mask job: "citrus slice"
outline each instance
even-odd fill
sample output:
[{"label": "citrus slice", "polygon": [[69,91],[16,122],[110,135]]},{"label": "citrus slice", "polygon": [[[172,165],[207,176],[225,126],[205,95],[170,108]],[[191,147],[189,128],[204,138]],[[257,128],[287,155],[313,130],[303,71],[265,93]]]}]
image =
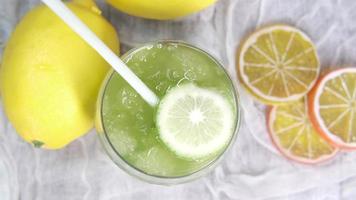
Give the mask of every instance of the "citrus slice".
[{"label": "citrus slice", "polygon": [[322,135],[327,139],[339,147],[349,149],[356,149],[356,68],[345,68],[343,69],[339,69],[329,73],[318,81],[317,85],[309,95],[310,116],[314,125],[320,133]]},{"label": "citrus slice", "polygon": [[303,99],[290,105],[273,106],[268,114],[267,121],[270,137],[277,148],[282,154],[288,158],[302,163],[313,164],[321,162],[331,158],[337,153],[337,148],[334,147],[318,134],[317,130],[313,127],[311,122],[308,117],[307,106]]},{"label": "citrus slice", "polygon": [[316,49],[310,39],[301,31],[293,27],[285,25],[275,25],[261,29],[250,35],[240,48],[238,59],[238,75],[245,88],[254,96],[259,100],[267,104],[279,104],[299,100],[312,88],[318,77],[320,69],[317,53]]},{"label": "citrus slice", "polygon": [[200,88],[192,84],[187,84],[182,86],[178,86],[170,90],[162,100],[159,105],[157,113],[157,126],[159,130],[159,134],[162,141],[174,152],[180,156],[193,159],[200,158],[216,153],[228,144],[233,134],[235,125],[235,110],[226,98],[220,94],[212,90]]}]

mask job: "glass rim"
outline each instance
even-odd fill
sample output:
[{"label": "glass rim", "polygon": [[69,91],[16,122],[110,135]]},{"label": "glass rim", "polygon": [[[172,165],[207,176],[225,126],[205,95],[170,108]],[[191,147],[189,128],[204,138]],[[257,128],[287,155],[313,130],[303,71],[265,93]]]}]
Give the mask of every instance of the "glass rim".
[{"label": "glass rim", "polygon": [[[108,151],[107,147],[104,143],[103,145],[106,152],[114,163],[120,168],[124,171],[133,176],[146,182],[162,185],[167,185],[178,184],[188,182],[196,179],[206,174],[216,167],[217,164],[222,160],[224,156],[229,150],[233,145],[235,141],[239,131],[241,124],[241,111],[239,95],[237,88],[235,84],[227,71],[221,63],[208,52],[200,48],[183,41],[179,40],[156,40],[158,41],[149,42],[141,44],[138,46],[131,49],[122,55],[121,57],[123,61],[131,55],[145,47],[158,44],[165,44],[170,43],[179,45],[183,45],[190,48],[200,52],[206,55],[220,67],[228,78],[232,87],[235,105],[237,110],[234,130],[233,134],[225,148],[212,160],[208,162],[201,168],[190,173],[184,175],[178,176],[165,176],[149,174],[142,170],[134,166],[125,160],[116,149],[108,136],[103,120],[103,115],[102,111],[103,105],[103,100],[108,84],[115,73],[116,73],[112,68],[108,73],[102,84],[98,98],[99,113],[99,117],[102,133],[99,132],[100,139],[101,143],[106,142],[109,146],[111,151],[117,156],[113,159],[113,155]],[[119,163],[115,161],[118,159]],[[104,138],[101,136],[104,135]]]}]

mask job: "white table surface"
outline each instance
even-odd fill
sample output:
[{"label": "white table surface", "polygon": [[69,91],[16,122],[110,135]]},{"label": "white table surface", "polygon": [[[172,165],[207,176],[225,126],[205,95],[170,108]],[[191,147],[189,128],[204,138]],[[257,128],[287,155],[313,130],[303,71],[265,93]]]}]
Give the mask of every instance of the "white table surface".
[{"label": "white table surface", "polygon": [[[114,165],[104,152],[94,130],[60,151],[49,151],[33,148],[19,138],[5,116],[2,108],[0,108],[0,200],[64,200],[91,199],[95,200],[138,199],[172,200],[185,199],[266,199],[270,200],[295,199],[335,200],[342,199],[356,199],[356,179],[346,174],[356,174],[356,167],[341,172],[342,178],[332,180],[323,177],[324,172],[317,176],[317,181],[304,173],[300,173],[301,178],[305,180],[303,184],[296,184],[295,174],[288,171],[286,165],[300,171],[301,167],[287,161],[262,145],[252,136],[251,129],[247,128],[251,122],[244,121],[237,141],[222,163],[211,173],[200,179],[190,183],[168,187],[147,184],[131,177]],[[217,4],[200,13],[183,19],[171,21],[155,21],[136,18],[119,12],[100,2],[104,14],[118,30],[123,52],[141,43],[159,39],[178,39],[187,41],[205,49],[220,59],[236,82],[235,67],[235,50],[241,40],[246,34],[261,25],[281,22],[294,25],[306,31],[316,43],[323,67],[330,66],[356,65],[356,1],[350,0],[220,0]],[[18,21],[29,8],[38,4],[39,0],[0,0],[0,44],[1,50],[7,38]],[[254,101],[246,97],[243,90],[240,94],[249,101]],[[332,168],[339,172],[345,168]],[[319,172],[316,166],[312,171]],[[341,157],[337,163],[344,162]],[[267,166],[273,163],[272,169]],[[272,178],[267,174],[273,174]]]}]

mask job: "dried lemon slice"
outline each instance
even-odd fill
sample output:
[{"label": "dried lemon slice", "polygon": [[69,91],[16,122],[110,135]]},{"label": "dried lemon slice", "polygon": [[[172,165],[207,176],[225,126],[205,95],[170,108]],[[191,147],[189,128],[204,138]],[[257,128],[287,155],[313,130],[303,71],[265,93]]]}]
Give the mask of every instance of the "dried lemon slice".
[{"label": "dried lemon slice", "polygon": [[342,69],[339,69],[329,73],[322,78],[320,80],[316,86],[309,95],[310,116],[313,123],[320,133],[337,146],[350,149],[356,149],[356,68],[346,68]]},{"label": "dried lemon slice", "polygon": [[293,27],[285,25],[275,25],[261,29],[250,35],[240,48],[238,59],[238,75],[244,86],[259,100],[268,104],[280,104],[301,99],[314,85],[318,77],[320,69],[319,62],[316,49],[310,39],[301,31]]},{"label": "dried lemon slice", "polygon": [[303,100],[301,100],[289,105],[274,106],[270,111],[267,117],[268,121],[267,123],[270,135],[273,142],[283,155],[293,160],[304,163],[313,164],[328,160],[336,154],[338,150],[325,140],[317,131],[313,126],[308,116],[307,105]]}]

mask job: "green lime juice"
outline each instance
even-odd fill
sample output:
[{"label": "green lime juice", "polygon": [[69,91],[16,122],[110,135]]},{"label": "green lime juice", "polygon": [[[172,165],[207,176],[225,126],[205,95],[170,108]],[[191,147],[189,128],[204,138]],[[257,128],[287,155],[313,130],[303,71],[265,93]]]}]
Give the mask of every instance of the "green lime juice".
[{"label": "green lime juice", "polygon": [[228,103],[233,114],[232,118],[234,126],[228,134],[228,141],[220,150],[206,156],[197,158],[178,155],[161,139],[156,123],[157,117],[157,107],[151,107],[118,74],[114,72],[110,73],[101,91],[99,116],[101,127],[99,133],[107,142],[114,153],[121,160],[129,166],[136,170],[148,175],[160,177],[180,177],[189,175],[201,170],[212,163],[220,157],[232,140],[238,124],[238,111],[234,87],[230,79],[224,70],[218,62],[206,53],[199,49],[184,43],[178,42],[167,41],[149,44],[131,51],[123,56],[124,61],[138,77],[142,79],[145,84],[161,99],[165,98],[166,93],[176,87],[192,83],[197,87],[214,91],[222,96]]}]

